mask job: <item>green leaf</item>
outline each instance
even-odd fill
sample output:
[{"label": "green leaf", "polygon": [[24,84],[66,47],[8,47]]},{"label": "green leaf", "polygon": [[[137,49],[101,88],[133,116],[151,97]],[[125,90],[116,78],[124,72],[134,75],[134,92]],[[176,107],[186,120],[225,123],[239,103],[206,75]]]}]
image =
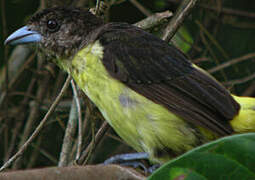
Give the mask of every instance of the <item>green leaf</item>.
[{"label": "green leaf", "polygon": [[194,180],[192,179],[223,180],[227,179],[236,180],[248,180],[255,179],[255,158],[254,154],[255,148],[255,133],[247,133],[249,134],[236,135],[225,137],[204,145],[200,146],[167,163],[160,168],[147,179],[154,180],[158,179],[162,180],[166,179],[169,180]]},{"label": "green leaf", "polygon": [[[183,180],[187,179],[194,180],[206,180],[205,178],[195,172],[190,170],[191,169],[184,168],[180,168],[176,167],[175,169],[175,167],[170,169],[169,174],[170,180]],[[163,176],[162,178],[164,178]]]}]

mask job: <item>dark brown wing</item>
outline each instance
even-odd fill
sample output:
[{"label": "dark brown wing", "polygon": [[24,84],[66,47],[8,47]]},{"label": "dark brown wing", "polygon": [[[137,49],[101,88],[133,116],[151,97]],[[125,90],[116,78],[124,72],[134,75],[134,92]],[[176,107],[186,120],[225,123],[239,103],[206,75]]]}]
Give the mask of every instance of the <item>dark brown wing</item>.
[{"label": "dark brown wing", "polygon": [[154,36],[136,27],[123,23],[107,24],[99,34],[98,38],[103,46],[104,50],[103,64],[111,76],[122,82],[135,91],[158,104],[162,105],[175,114],[189,122],[206,128],[220,135],[230,134],[232,129],[228,122],[238,113],[240,106],[231,96],[228,91],[212,78],[203,72],[193,67],[184,54],[174,47],[169,45],[165,42]]}]

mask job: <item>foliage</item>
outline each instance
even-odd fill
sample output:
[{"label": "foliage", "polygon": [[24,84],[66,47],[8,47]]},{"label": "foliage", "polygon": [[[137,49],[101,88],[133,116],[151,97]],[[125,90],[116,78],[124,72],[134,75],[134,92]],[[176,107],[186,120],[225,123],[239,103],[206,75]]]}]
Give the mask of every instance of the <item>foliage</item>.
[{"label": "foliage", "polygon": [[223,138],[196,148],[188,152],[164,165],[149,177],[148,180],[154,180],[158,179],[165,180],[175,180],[179,179],[188,180],[206,180],[215,180],[213,179],[222,180],[229,179],[233,180],[237,180],[241,179],[244,180],[255,179],[255,159],[254,155],[255,141],[255,133],[251,133],[249,134],[235,135]]}]

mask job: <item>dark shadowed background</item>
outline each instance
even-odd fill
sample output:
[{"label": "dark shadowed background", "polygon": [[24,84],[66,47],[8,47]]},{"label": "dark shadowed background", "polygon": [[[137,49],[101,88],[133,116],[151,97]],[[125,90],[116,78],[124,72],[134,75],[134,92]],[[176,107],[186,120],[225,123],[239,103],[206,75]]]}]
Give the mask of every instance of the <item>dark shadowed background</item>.
[{"label": "dark shadowed background", "polygon": [[[91,0],[67,0],[63,1],[51,0],[1,0],[0,9],[0,122],[0,164],[10,158],[31,134],[45,114],[64,83],[66,75],[51,63],[45,61],[36,55],[35,51],[27,46],[7,47],[3,45],[5,38],[11,33],[26,23],[30,16],[38,10],[57,5],[88,7],[94,7],[96,2]],[[207,70],[227,87],[234,94],[250,96],[255,95],[255,48],[255,1],[251,0],[201,0],[184,23],[181,29],[174,38],[173,42],[188,55],[193,62]],[[55,112],[39,135],[25,153],[12,167],[16,169],[36,167],[54,166],[58,164],[60,154],[67,121],[71,118],[70,111],[72,103],[72,91],[70,87]],[[105,21],[119,21],[135,23],[154,13],[168,10],[175,12],[180,2],[179,0],[106,0]],[[87,163],[92,164],[98,163],[115,154],[126,152],[133,152],[110,128],[100,141],[89,154]],[[103,121],[97,110],[82,93],[80,93],[83,116],[85,122],[83,126],[83,151],[87,147],[100,127]],[[77,133],[75,133],[72,140],[73,144],[69,157],[69,163],[74,159],[77,141]],[[149,30],[160,37],[163,26],[159,26]]]}]

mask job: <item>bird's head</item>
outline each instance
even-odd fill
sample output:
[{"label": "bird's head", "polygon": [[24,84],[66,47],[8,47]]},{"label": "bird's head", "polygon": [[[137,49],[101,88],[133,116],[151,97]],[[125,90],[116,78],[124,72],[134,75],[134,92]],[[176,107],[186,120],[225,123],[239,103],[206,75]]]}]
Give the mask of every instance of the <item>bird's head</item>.
[{"label": "bird's head", "polygon": [[103,21],[99,18],[92,14],[88,10],[84,10],[77,8],[69,8],[57,7],[55,8],[50,8],[39,12],[32,16],[27,25],[19,29],[12,34],[6,39],[5,44],[9,44],[16,45],[14,44],[36,43],[39,45],[39,49],[44,52],[43,53],[52,58],[67,58],[75,54],[80,47],[82,43],[86,38],[89,33],[103,24]]}]

